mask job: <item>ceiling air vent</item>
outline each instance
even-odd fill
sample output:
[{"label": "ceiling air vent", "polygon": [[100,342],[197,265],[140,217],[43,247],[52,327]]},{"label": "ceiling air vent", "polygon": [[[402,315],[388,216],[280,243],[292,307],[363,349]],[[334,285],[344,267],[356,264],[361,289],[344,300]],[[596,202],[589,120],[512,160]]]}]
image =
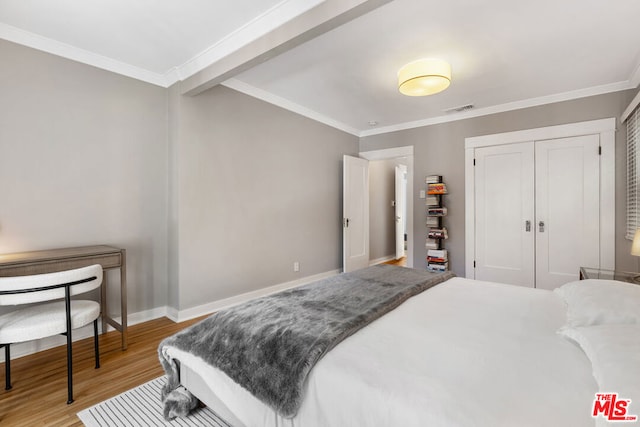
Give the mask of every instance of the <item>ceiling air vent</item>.
[{"label": "ceiling air vent", "polygon": [[465,105],[449,108],[444,110],[445,113],[449,113],[460,112],[466,111],[471,109],[475,106],[472,104],[465,104]]}]

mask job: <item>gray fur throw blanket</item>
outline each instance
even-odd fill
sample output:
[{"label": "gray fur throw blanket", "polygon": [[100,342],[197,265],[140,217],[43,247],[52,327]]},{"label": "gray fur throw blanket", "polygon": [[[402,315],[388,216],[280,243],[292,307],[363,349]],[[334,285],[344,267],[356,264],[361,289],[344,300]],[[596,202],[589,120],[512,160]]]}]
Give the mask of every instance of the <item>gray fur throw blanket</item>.
[{"label": "gray fur throw blanket", "polygon": [[454,276],[451,272],[437,274],[421,270],[384,265],[378,265],[353,272],[347,273],[250,301],[216,313],[162,341],[159,347],[159,358],[169,378],[162,391],[165,418],[170,419],[187,415],[198,401],[179,385],[179,375],[177,363],[164,354],[162,350],[166,345],[190,352],[221,371],[283,416],[289,418],[295,416],[302,400],[307,375],[319,359],[343,340],[371,322],[392,310],[411,297]]}]

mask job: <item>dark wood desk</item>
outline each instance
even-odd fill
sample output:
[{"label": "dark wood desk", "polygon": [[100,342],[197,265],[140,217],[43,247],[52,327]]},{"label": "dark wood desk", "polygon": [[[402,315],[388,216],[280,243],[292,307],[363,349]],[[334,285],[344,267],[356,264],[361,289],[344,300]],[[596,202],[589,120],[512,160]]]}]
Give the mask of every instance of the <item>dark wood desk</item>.
[{"label": "dark wood desk", "polygon": [[[102,330],[105,334],[108,324],[121,332],[122,340],[122,349],[127,350],[127,304],[126,281],[126,253],[125,249],[102,245],[46,250],[7,254],[0,254],[0,277],[17,276],[48,273],[83,267],[95,264],[100,264],[105,272],[101,290]],[[120,274],[121,322],[119,323],[109,316],[106,293],[107,279],[107,270],[119,268]]]}]

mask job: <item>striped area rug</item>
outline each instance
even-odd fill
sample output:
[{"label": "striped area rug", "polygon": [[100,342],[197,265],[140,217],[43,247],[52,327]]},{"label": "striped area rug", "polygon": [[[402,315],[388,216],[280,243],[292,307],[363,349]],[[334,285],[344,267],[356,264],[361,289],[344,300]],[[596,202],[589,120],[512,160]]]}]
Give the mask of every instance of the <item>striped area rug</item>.
[{"label": "striped area rug", "polygon": [[160,391],[165,382],[165,376],[155,379],[82,411],[77,414],[86,427],[147,427],[151,426],[194,427],[232,427],[207,408],[198,408],[185,418],[177,418],[171,422],[165,421],[162,414],[162,406],[160,400]]}]

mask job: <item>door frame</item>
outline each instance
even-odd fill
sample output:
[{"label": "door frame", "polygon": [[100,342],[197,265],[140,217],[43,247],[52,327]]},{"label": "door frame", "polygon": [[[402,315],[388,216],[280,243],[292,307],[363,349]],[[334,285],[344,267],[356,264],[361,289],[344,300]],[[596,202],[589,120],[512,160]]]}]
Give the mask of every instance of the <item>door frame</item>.
[{"label": "door frame", "polygon": [[394,169],[394,182],[395,192],[394,205],[395,227],[395,243],[396,251],[395,256],[397,260],[403,257],[406,258],[405,241],[407,222],[406,213],[408,212],[407,205],[407,177],[408,169],[406,164],[397,164]]},{"label": "door frame", "polygon": [[414,185],[413,181],[414,171],[414,146],[405,146],[393,148],[360,152],[359,156],[371,161],[376,160],[385,160],[399,158],[407,158],[406,167],[407,165],[407,187],[406,192],[407,216],[406,220],[407,224],[407,250],[406,254],[407,260],[407,267],[413,267],[414,263],[414,238],[413,233],[414,227],[413,220],[414,216],[413,207],[413,191]]},{"label": "door frame", "polygon": [[476,148],[532,141],[537,141],[576,136],[598,134],[600,139],[601,154],[600,165],[600,268],[613,270],[615,266],[615,140],[616,118],[607,118],[596,120],[588,121],[488,135],[465,138],[465,277],[474,279],[475,275],[474,263],[475,253],[475,188],[474,155]]}]

